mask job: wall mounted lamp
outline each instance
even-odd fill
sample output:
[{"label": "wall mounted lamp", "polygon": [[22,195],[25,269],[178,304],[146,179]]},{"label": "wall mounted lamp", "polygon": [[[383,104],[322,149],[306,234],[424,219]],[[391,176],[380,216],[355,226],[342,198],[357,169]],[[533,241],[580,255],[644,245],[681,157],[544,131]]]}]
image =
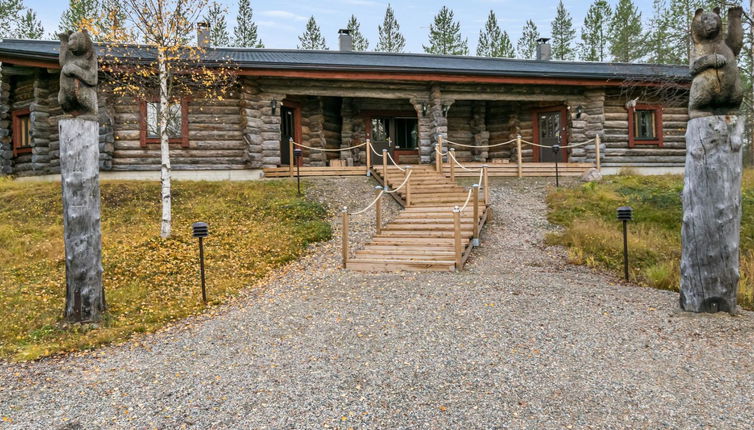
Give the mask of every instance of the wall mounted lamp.
[{"label": "wall mounted lamp", "polygon": [[278,102],[277,99],[272,99],[270,103],[271,111],[272,111],[272,115],[275,115],[278,106]]},{"label": "wall mounted lamp", "polygon": [[450,108],[450,104],[443,104],[442,107],[443,116],[446,117],[447,117]]}]

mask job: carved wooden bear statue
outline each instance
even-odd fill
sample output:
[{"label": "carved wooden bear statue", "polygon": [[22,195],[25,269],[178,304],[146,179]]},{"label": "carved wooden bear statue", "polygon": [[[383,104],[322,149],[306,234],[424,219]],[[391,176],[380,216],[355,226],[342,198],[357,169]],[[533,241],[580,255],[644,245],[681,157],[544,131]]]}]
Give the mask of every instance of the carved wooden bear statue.
[{"label": "carved wooden bear statue", "polygon": [[717,115],[735,115],[739,109],[743,96],[736,58],[743,46],[743,32],[741,20],[743,9],[739,7],[734,7],[728,10],[728,30],[724,41],[719,7],[710,12],[705,12],[701,9],[697,10],[692,22],[691,31],[694,47],[690,65],[690,71],[693,78],[690,92],[689,109],[689,118],[696,118]]},{"label": "carved wooden bear statue", "polygon": [[92,41],[87,30],[74,32],[70,31],[58,35],[61,41],[59,61],[62,68],[60,78],[60,88],[58,96],[58,100],[64,112],[74,116],[86,116],[96,120],[98,110],[97,95],[98,71],[97,59]]}]

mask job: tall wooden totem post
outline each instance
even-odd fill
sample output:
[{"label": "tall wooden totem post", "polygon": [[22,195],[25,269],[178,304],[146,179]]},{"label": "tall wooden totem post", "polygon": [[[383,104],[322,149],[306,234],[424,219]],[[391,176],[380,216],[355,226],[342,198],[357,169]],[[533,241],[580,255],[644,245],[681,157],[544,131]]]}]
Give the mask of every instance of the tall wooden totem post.
[{"label": "tall wooden totem post", "polygon": [[58,99],[67,117],[59,121],[60,148],[66,271],[66,292],[65,319],[70,322],[97,322],[105,311],[105,300],[102,282],[99,175],[99,131],[97,99],[98,67],[95,49],[87,31],[60,33],[60,88]]},{"label": "tall wooden totem post", "polygon": [[684,189],[682,195],[683,209],[680,305],[683,310],[694,312],[736,312],[737,303],[736,298],[739,279],[739,251],[741,210],[742,140],[745,120],[737,116],[743,95],[736,60],[744,42],[741,22],[742,8],[735,7],[728,10],[728,31],[724,39],[719,9],[710,12],[696,11],[690,31],[695,45],[690,68],[693,79],[690,91],[689,116],[686,138],[686,156]]}]

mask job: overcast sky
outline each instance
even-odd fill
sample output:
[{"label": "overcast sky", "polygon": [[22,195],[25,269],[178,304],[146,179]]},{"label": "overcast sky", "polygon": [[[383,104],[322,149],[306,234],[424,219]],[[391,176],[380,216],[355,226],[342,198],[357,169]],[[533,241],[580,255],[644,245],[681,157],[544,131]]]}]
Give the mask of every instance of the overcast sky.
[{"label": "overcast sky", "polygon": [[[511,36],[514,46],[527,19],[533,19],[543,37],[549,37],[550,27],[557,5],[557,0],[453,0],[449,1],[412,0],[391,2],[398,22],[407,41],[407,52],[423,52],[422,45],[427,43],[427,36],[430,23],[443,4],[454,10],[456,19],[460,21],[463,34],[468,38],[471,54],[475,52],[479,31],[483,26],[490,9],[494,10],[501,26]],[[267,48],[295,48],[309,16],[313,15],[320,27],[330,49],[337,49],[337,30],[344,27],[351,14],[355,14],[361,24],[361,30],[369,40],[371,50],[377,44],[377,26],[381,25],[388,2],[379,0],[298,0],[287,2],[276,0],[251,0],[255,20],[259,27],[260,34]],[[25,5],[34,9],[42,21],[47,35],[56,30],[61,13],[67,6],[67,0],[25,0]],[[577,35],[591,0],[563,0],[573,18]],[[220,0],[227,8],[227,20],[230,32],[236,22],[237,0]],[[646,23],[651,13],[651,0],[634,0]],[[612,5],[618,0],[611,0]]]}]

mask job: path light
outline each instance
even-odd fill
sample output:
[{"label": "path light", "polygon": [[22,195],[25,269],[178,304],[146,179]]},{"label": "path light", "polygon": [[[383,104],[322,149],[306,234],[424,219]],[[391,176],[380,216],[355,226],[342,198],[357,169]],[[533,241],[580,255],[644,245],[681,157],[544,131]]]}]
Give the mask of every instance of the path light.
[{"label": "path light", "polygon": [[294,149],[294,159],[296,164],[297,174],[297,184],[298,196],[301,196],[300,179],[300,172],[301,158],[303,154],[303,150],[299,148],[295,148],[297,149]]},{"label": "path light", "polygon": [[626,280],[629,281],[628,256],[627,227],[627,222],[632,220],[632,214],[633,208],[626,206],[617,208],[617,219],[623,222],[623,234],[624,256],[624,275]]},{"label": "path light", "polygon": [[193,231],[193,237],[198,238],[199,240],[200,262],[201,284],[202,293],[202,297],[203,303],[207,303],[205,280],[204,255],[203,246],[203,239],[209,235],[208,228],[208,224],[203,222],[197,222],[192,225]]},{"label": "path light", "polygon": [[555,160],[556,180],[556,187],[559,187],[559,165],[558,163],[559,155],[558,155],[561,148],[559,144],[554,144],[551,148],[555,156]]}]

